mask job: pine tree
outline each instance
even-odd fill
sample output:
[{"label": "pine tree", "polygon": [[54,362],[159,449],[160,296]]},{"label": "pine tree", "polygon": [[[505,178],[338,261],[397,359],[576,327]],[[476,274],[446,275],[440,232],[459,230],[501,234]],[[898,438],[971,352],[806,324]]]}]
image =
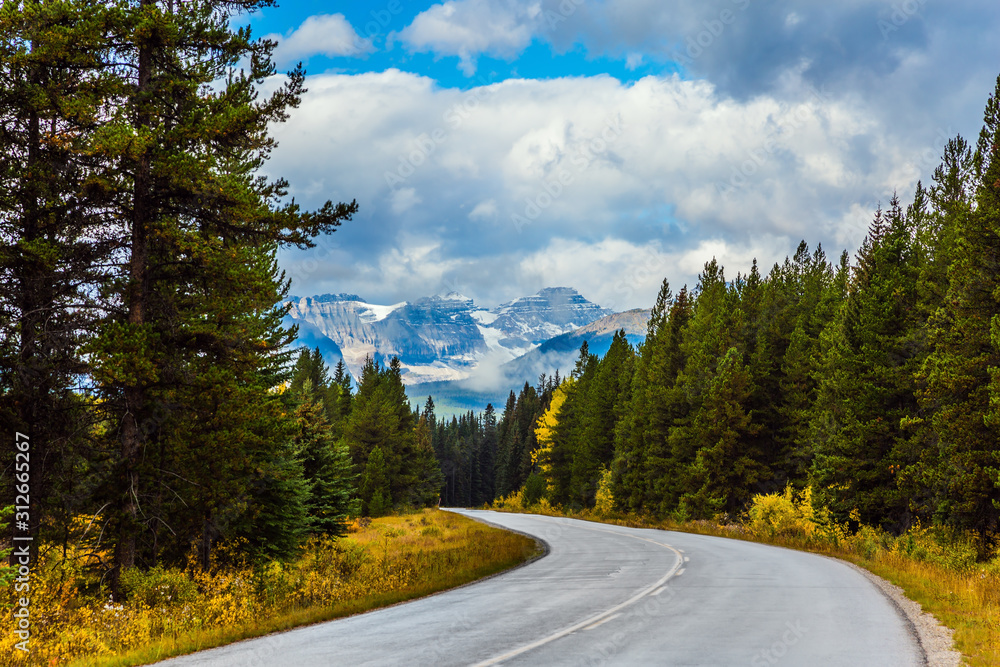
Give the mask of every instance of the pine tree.
[{"label": "pine tree", "polygon": [[497,431],[498,453],[495,480],[497,497],[506,496],[518,489],[516,469],[517,464],[514,440],[515,436],[515,423],[514,414],[516,410],[517,398],[512,390],[508,396],[503,413],[499,422]]},{"label": "pine tree", "polygon": [[492,502],[496,496],[496,486],[495,482],[498,447],[497,416],[493,405],[488,403],[482,417],[482,428],[483,432],[482,445],[482,454],[480,460],[480,478],[482,482],[482,487],[480,491],[481,502],[485,503]]},{"label": "pine tree", "polygon": [[909,526],[911,501],[904,485],[899,484],[899,473],[913,461],[901,423],[917,411],[913,376],[921,361],[919,347],[912,341],[919,324],[916,315],[919,253],[915,252],[914,229],[894,197],[888,212],[879,211],[858,255],[858,262],[840,317],[828,343],[827,373],[822,382],[817,409],[817,439],[813,475],[821,496],[843,519],[856,508],[864,522],[898,530]]},{"label": "pine tree", "polygon": [[682,497],[698,490],[702,483],[695,477],[698,448],[706,441],[704,431],[708,423],[696,419],[704,400],[714,382],[718,363],[737,342],[742,322],[732,318],[740,314],[737,294],[730,291],[725,280],[723,268],[714,259],[706,264],[700,276],[690,317],[681,335],[680,351],[685,361],[664,401],[671,410],[672,423],[667,430],[665,443],[652,443],[662,456],[655,456],[653,452],[647,458],[648,465],[660,467],[653,474],[652,503],[656,503],[661,514],[679,509]]},{"label": "pine tree", "polygon": [[419,418],[415,431],[415,456],[411,464],[417,481],[409,494],[408,504],[418,507],[430,506],[439,502],[444,482],[444,477],[433,449],[431,423],[426,414]]},{"label": "pine tree", "polygon": [[331,535],[342,535],[346,533],[346,521],[351,509],[351,501],[357,476],[353,471],[346,443],[335,440],[322,405],[314,394],[310,394],[308,380],[295,411],[297,430],[294,441],[296,456],[302,462],[304,480],[308,489],[308,498],[306,505],[310,527],[313,532]]},{"label": "pine tree", "polygon": [[292,371],[289,391],[295,394],[301,394],[306,383],[310,385],[310,392],[321,393],[328,387],[329,383],[326,366],[318,347],[311,351],[305,348],[301,349]]},{"label": "pine tree", "polygon": [[752,391],[749,369],[742,362],[742,354],[734,347],[729,349],[719,364],[711,385],[691,426],[691,435],[697,453],[688,473],[690,490],[681,497],[679,509],[683,515],[698,518],[709,518],[721,512],[726,512],[733,516],[744,507],[752,492],[752,485],[767,471],[747,444],[754,427],[750,416],[744,407]]},{"label": "pine tree", "polygon": [[1000,481],[996,472],[1000,467],[1000,422],[997,418],[997,369],[1000,365],[1000,348],[997,344],[998,315],[1000,311],[1000,292],[997,288],[997,277],[1000,273],[1000,77],[996,89],[986,105],[984,126],[971,161],[974,199],[966,199],[961,172],[970,161],[960,142],[948,146],[958,155],[942,171],[935,197],[945,201],[944,251],[951,261],[947,271],[948,287],[943,303],[930,321],[932,350],[920,374],[926,387],[921,396],[923,406],[933,411],[932,424],[942,454],[934,483],[936,489],[938,518],[985,535],[1000,527]]},{"label": "pine tree", "polygon": [[387,514],[392,509],[391,493],[387,474],[385,458],[381,447],[376,446],[369,454],[360,483],[360,495],[362,503],[362,512],[364,516],[377,517]]},{"label": "pine tree", "polygon": [[[102,303],[96,286],[104,284],[118,243],[106,220],[104,179],[109,168],[92,150],[102,123],[102,111],[119,90],[117,82],[102,73],[111,48],[105,29],[115,10],[103,4],[69,0],[60,3],[4,2],[0,8],[0,186],[0,430],[12,437],[16,431],[28,436],[31,448],[30,544],[34,553],[43,535],[65,541],[71,517],[80,510],[81,484],[92,421],[79,379],[89,371],[82,348],[96,329]],[[14,448],[4,447],[0,467],[12,471]],[[1,496],[12,501],[13,485],[7,483]]]},{"label": "pine tree", "polygon": [[390,487],[390,501],[392,505],[424,506],[436,502],[441,484],[441,470],[437,462],[428,429],[419,443],[416,431],[417,426],[402,384],[400,362],[394,358],[386,369],[369,357],[363,368],[356,395],[352,399],[351,412],[344,425],[345,440],[348,444],[355,469],[359,474],[365,469],[368,458],[375,447],[380,449]]},{"label": "pine tree", "polygon": [[[231,30],[231,17],[269,4],[266,0],[171,2],[140,0],[117,7],[104,31],[114,48],[102,71],[119,85],[119,96],[106,109],[90,150],[106,164],[115,166],[100,185],[105,197],[104,219],[120,226],[113,233],[123,241],[121,270],[104,284],[109,313],[91,350],[104,409],[118,440],[117,496],[114,500],[117,528],[114,585],[120,572],[136,563],[138,537],[147,530],[139,505],[156,485],[142,479],[143,451],[161,447],[162,425],[176,405],[166,400],[173,387],[191,383],[186,375],[196,368],[206,374],[204,384],[233,380],[250,369],[239,364],[266,363],[287,341],[269,333],[256,340],[242,329],[265,311],[265,291],[271,306],[281,298],[281,277],[272,261],[279,245],[311,246],[310,237],[333,230],[356,210],[355,204],[326,205],[317,213],[303,213],[294,202],[277,208],[287,184],[255,175],[275,144],[268,134],[269,123],[285,121],[287,108],[298,103],[305,76],[300,68],[288,73],[287,84],[265,99],[257,99],[257,88],[274,70],[269,58],[274,42],[252,41],[249,29]],[[245,288],[256,306],[227,321],[215,311],[226,296],[239,297]],[[266,346],[261,353],[229,356],[226,350],[246,350],[256,345]],[[264,321],[280,329],[280,318]],[[254,394],[256,401],[270,401],[264,394]],[[215,367],[227,367],[213,380]],[[252,402],[243,408],[261,413]],[[227,295],[212,291],[224,285]]]}]

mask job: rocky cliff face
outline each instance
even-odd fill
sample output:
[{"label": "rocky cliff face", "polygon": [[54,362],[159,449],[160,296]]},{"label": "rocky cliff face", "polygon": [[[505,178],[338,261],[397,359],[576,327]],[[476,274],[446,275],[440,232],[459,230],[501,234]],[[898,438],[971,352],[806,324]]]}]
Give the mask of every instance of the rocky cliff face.
[{"label": "rocky cliff face", "polygon": [[286,322],[309,332],[311,342],[320,335],[332,342],[326,349],[338,349],[352,374],[357,376],[368,355],[385,364],[394,356],[399,357],[404,369],[404,381],[409,384],[424,382],[462,379],[471,375],[484,364],[495,366],[525,354],[551,338],[577,329],[611,313],[587,300],[572,288],[546,288],[534,296],[519,298],[490,311],[475,305],[472,299],[456,293],[386,306],[369,304],[356,295],[345,294],[292,298]]}]

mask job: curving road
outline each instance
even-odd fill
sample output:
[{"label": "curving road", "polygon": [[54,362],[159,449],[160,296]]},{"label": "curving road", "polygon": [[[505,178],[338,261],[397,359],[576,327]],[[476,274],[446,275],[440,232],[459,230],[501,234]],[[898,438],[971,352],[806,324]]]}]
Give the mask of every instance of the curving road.
[{"label": "curving road", "polygon": [[377,665],[641,665],[860,666],[922,665],[927,663],[908,622],[868,580],[840,561],[806,553],[722,538],[605,525],[569,519],[457,509],[461,514],[535,536],[549,544],[550,554],[526,566],[476,584],[385,609],[219,648],[160,663],[173,666],[289,665],[295,667]]}]

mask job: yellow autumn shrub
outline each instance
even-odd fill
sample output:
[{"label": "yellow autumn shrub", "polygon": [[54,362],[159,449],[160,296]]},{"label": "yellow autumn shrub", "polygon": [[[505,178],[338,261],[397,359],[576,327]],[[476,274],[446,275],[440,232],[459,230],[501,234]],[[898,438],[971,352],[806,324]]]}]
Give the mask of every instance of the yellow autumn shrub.
[{"label": "yellow autumn shrub", "polygon": [[788,538],[802,538],[812,542],[826,542],[836,545],[847,536],[847,528],[834,521],[828,509],[814,506],[811,486],[807,487],[797,494],[789,485],[783,493],[759,494],[754,496],[744,516],[743,525],[752,536],[763,539]]},{"label": "yellow autumn shrub", "polygon": [[614,511],[614,497],[611,489],[612,481],[612,473],[609,469],[602,467],[595,499],[595,504],[594,511],[599,516],[610,516]]}]

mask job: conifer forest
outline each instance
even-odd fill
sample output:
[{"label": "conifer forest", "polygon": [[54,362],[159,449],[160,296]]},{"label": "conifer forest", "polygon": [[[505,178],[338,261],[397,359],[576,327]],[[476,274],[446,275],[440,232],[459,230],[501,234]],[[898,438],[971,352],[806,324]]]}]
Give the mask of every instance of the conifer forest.
[{"label": "conifer forest", "polygon": [[[261,83],[273,74],[272,43],[230,26],[228,14],[273,4],[268,0],[163,3],[66,1],[54,3],[4,3],[0,11],[0,355],[1,506],[24,506],[25,521],[10,515],[15,536],[30,537],[33,551],[93,543],[89,567],[119,596],[119,578],[128,569],[210,562],[222,544],[259,559],[289,559],[311,535],[344,535],[349,518],[429,506],[480,506],[516,492],[568,508],[592,508],[603,487],[619,511],[681,520],[738,517],[754,495],[808,487],[838,520],[900,533],[919,523],[973,531],[990,545],[1000,536],[1000,84],[987,102],[980,136],[947,141],[938,167],[914,190],[884,201],[855,254],[803,242],[787,260],[734,273],[709,256],[695,285],[661,284],[645,341],[634,348],[621,332],[602,359],[583,346],[572,374],[531,377],[502,404],[454,417],[436,415],[433,398],[411,407],[398,364],[370,362],[353,379],[343,364],[328,369],[319,352],[294,348],[295,331],[281,327],[290,283],[276,261],[279,248],[307,248],[349,222],[359,209],[353,200],[305,210],[287,196],[289,183],[259,174],[275,144],[268,127],[286,120],[306,90],[301,67],[266,95]],[[18,455],[20,442],[30,442],[30,501],[20,501]]]}]

